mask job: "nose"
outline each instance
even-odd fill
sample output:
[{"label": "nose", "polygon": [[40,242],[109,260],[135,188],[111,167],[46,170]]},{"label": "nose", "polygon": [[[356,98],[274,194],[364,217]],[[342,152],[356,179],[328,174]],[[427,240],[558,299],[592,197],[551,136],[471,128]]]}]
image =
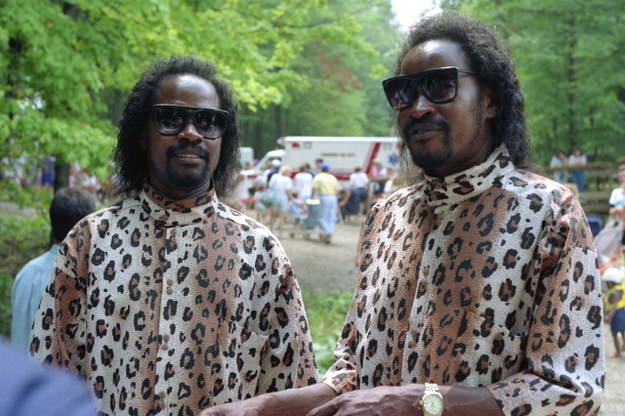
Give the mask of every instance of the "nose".
[{"label": "nose", "polygon": [[411,118],[420,119],[431,114],[434,110],[432,103],[427,99],[423,93],[419,93],[410,107],[409,108]]},{"label": "nose", "polygon": [[193,125],[193,121],[189,121],[182,131],[179,133],[179,137],[186,140],[194,142],[195,141],[201,141],[204,137],[200,134],[199,134],[194,124]]}]

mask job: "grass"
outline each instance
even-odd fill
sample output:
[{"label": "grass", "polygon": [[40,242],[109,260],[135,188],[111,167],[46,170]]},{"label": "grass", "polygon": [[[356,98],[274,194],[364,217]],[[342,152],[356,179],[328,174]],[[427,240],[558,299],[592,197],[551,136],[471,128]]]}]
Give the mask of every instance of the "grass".
[{"label": "grass", "polygon": [[330,292],[322,292],[304,293],[303,296],[314,346],[314,351],[321,376],[334,362],[334,348],[342,330],[347,312],[351,304],[352,292],[344,292],[332,291]]}]

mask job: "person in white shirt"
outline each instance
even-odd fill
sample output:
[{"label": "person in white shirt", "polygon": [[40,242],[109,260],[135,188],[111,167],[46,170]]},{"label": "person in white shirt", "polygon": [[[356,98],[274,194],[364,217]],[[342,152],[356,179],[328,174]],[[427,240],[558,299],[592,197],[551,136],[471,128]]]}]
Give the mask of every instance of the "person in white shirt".
[{"label": "person in white shirt", "polygon": [[293,181],[293,186],[294,192],[296,192],[301,200],[305,201],[310,198],[312,191],[313,174],[310,171],[310,165],[307,163],[303,163],[299,168],[299,172],[294,176]]},{"label": "person in white shirt", "polygon": [[[568,159],[564,151],[560,150],[555,153],[550,162],[549,167],[553,168],[557,168],[564,167],[568,166]],[[554,179],[558,182],[563,184],[568,182],[568,172],[565,170],[559,170],[554,172]]]},{"label": "person in white shirt", "polygon": [[277,224],[275,230],[278,234],[282,233],[283,228],[287,215],[289,207],[289,202],[293,188],[293,183],[290,177],[292,170],[292,168],[288,166],[282,166],[277,174],[272,175],[268,185],[268,190],[270,194],[268,206],[269,210],[269,221],[268,225],[270,229],[274,230],[274,225],[277,219]]},{"label": "person in white shirt", "polygon": [[569,166],[573,167],[577,167],[578,169],[570,171],[571,175],[571,179],[573,183],[577,186],[579,193],[584,192],[585,188],[585,184],[586,172],[582,167],[587,164],[587,158],[580,148],[574,148],[568,160]]},{"label": "person in white shirt", "polygon": [[354,194],[357,202],[358,208],[357,212],[362,212],[364,211],[360,208],[361,204],[365,203],[367,199],[368,195],[368,189],[369,179],[366,173],[362,171],[361,167],[356,167],[352,173],[349,178],[349,188],[351,193]]}]

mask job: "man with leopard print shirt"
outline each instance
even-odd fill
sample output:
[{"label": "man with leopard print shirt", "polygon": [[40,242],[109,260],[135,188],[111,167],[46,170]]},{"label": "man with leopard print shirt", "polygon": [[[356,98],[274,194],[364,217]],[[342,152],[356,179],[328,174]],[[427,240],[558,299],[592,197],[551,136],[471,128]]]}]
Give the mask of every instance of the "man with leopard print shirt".
[{"label": "man with leopard print shirt", "polygon": [[151,67],[132,90],[121,121],[116,156],[120,189],[131,195],[119,203],[87,217],[72,230],[62,246],[52,282],[47,289],[36,316],[30,349],[38,359],[69,368],[87,379],[102,415],[197,415],[207,406],[252,397],[258,394],[316,383],[316,366],[300,291],[284,249],[267,228],[218,201],[238,165],[238,133],[235,104],[228,85],[215,78],[214,66],[189,57],[175,57]]},{"label": "man with leopard print shirt", "polygon": [[565,186],[522,169],[529,151],[520,88],[507,53],[491,31],[479,22],[452,14],[443,14],[426,19],[413,27],[399,57],[395,76],[384,82],[385,93],[396,114],[400,135],[414,163],[425,171],[424,181],[396,192],[377,204],[371,211],[362,231],[359,252],[359,278],[351,307],[335,353],[337,360],[319,385],[261,396],[242,403],[214,407],[202,416],[241,414],[254,415],[284,414],[317,416],[338,415],[571,415],[598,414],[605,380],[600,283],[591,234],[579,203]]}]

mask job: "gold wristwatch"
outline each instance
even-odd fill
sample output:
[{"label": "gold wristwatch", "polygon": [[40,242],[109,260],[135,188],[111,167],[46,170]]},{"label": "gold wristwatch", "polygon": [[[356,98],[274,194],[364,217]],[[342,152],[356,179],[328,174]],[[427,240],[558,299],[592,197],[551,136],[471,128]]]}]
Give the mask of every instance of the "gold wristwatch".
[{"label": "gold wristwatch", "polygon": [[417,403],[418,406],[422,409],[424,416],[441,416],[443,412],[444,408],[444,402],[443,397],[438,388],[437,384],[429,383],[425,383],[425,390],[423,395]]}]

